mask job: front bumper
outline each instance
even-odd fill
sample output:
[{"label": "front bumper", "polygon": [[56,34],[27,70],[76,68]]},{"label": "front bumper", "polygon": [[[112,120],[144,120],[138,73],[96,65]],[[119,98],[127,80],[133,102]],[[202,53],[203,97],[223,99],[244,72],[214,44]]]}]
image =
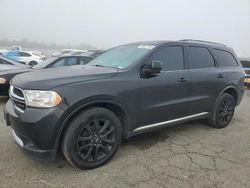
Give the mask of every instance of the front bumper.
[{"label": "front bumper", "polygon": [[49,109],[27,108],[23,114],[18,115],[15,111],[11,99],[7,103],[4,111],[6,124],[12,127],[12,133],[13,137],[16,142],[28,156],[34,159],[41,160],[47,160],[51,161],[55,159],[56,155],[57,147],[55,143],[57,138],[59,128],[57,125],[58,120],[63,111],[59,107]]}]

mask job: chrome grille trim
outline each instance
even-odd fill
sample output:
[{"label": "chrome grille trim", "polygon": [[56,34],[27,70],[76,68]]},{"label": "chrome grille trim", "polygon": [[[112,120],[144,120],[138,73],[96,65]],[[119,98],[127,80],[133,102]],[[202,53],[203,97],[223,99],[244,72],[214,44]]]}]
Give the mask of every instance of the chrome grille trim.
[{"label": "chrome grille trim", "polygon": [[21,97],[17,95],[13,92],[11,94],[10,92],[10,97],[16,99],[23,101],[24,101],[25,104],[25,98],[23,97]]},{"label": "chrome grille trim", "polygon": [[[20,113],[24,113],[24,112],[26,108],[26,104],[23,91],[22,89],[16,87],[11,85],[10,88],[9,92],[9,96],[11,99],[15,110]],[[15,91],[18,91],[16,95]],[[22,94],[22,96],[21,96],[17,94]]]},{"label": "chrome grille trim", "polygon": [[14,103],[14,108],[20,112],[20,113],[24,113],[24,110],[23,110],[16,105]]}]

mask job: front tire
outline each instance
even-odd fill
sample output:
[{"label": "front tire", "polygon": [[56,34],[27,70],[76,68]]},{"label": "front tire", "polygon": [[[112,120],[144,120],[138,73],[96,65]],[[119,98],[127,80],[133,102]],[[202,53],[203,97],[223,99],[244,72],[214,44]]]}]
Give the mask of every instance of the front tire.
[{"label": "front tire", "polygon": [[27,64],[30,66],[33,66],[39,64],[35,61],[31,61]]},{"label": "front tire", "polygon": [[95,168],[104,164],[110,160],[116,152],[121,142],[122,136],[122,127],[120,121],[114,113],[107,109],[99,107],[95,107],[86,110],[81,113],[74,118],[69,125],[64,134],[62,142],[62,151],[66,159],[73,165],[78,167],[82,169],[88,169]]},{"label": "front tire", "polygon": [[223,128],[227,126],[231,121],[233,117],[235,109],[235,101],[232,95],[231,95],[227,93],[223,93],[221,97],[219,99],[211,116],[209,119],[209,122],[213,127],[218,128]]}]

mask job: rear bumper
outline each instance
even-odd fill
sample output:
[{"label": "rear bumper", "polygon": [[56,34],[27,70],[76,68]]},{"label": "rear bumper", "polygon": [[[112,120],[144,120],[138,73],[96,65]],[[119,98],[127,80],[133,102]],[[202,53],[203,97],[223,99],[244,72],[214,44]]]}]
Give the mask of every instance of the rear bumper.
[{"label": "rear bumper", "polygon": [[60,116],[61,110],[57,108],[49,109],[26,109],[24,113],[20,115],[16,114],[16,113],[11,100],[8,100],[4,113],[6,124],[12,128],[12,134],[14,139],[18,145],[24,152],[26,154],[33,159],[51,161],[55,159],[56,155],[57,148],[55,143],[57,136],[58,131],[57,122]]},{"label": "rear bumper", "polygon": [[250,75],[248,76],[246,76],[244,80],[244,83],[246,87],[250,87]]}]

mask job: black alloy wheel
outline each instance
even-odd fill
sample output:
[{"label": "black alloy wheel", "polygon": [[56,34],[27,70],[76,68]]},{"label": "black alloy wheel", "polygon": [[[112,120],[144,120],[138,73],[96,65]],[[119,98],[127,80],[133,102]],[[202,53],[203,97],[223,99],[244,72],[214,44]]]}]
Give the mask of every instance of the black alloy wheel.
[{"label": "black alloy wheel", "polygon": [[96,162],[104,158],[111,152],[115,142],[116,138],[114,125],[107,119],[100,119],[100,118],[91,121],[84,126],[83,126],[76,139],[76,144],[77,152],[80,158],[85,161],[88,162]]},{"label": "black alloy wheel", "polygon": [[223,128],[227,126],[231,121],[233,117],[235,109],[235,101],[232,95],[231,95],[227,93],[223,93],[217,103],[214,111],[209,119],[210,124],[215,127],[218,128]]},{"label": "black alloy wheel", "polygon": [[118,117],[111,111],[107,109],[100,107],[93,107],[82,112],[75,117],[69,124],[67,128],[64,132],[63,138],[61,144],[62,151],[66,159],[73,165],[78,167],[82,169],[88,169],[95,168],[104,164],[110,160],[116,152],[121,142],[122,136],[122,128],[121,123]]},{"label": "black alloy wheel", "polygon": [[234,101],[230,98],[225,98],[221,103],[219,107],[218,116],[218,120],[221,125],[224,125],[228,123],[232,118],[234,111]]}]

